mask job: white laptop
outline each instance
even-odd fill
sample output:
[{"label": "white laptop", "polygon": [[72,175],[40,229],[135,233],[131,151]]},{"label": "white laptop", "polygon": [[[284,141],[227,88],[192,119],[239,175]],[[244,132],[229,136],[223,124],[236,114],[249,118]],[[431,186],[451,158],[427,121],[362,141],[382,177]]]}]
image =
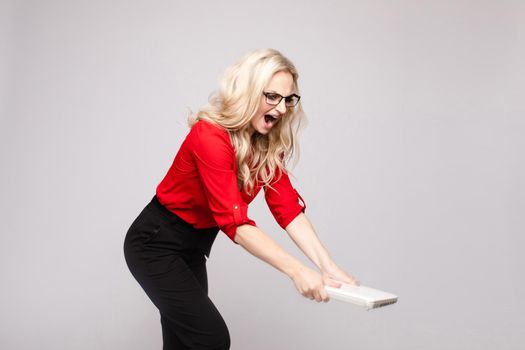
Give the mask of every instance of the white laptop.
[{"label": "white laptop", "polygon": [[342,301],[351,303],[365,308],[368,310],[396,303],[398,298],[396,295],[379,290],[364,286],[355,286],[341,282],[342,286],[339,288],[325,286],[325,289],[330,297],[331,298]]}]

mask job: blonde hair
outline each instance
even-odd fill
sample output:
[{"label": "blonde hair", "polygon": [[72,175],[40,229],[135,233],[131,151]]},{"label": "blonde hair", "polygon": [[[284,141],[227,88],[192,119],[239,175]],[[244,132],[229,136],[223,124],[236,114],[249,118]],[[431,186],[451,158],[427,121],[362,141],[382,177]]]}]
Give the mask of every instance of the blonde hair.
[{"label": "blonde hair", "polygon": [[257,180],[263,186],[271,186],[271,182],[279,178],[283,171],[287,172],[287,165],[292,160],[296,163],[299,157],[299,146],[297,142],[297,135],[305,118],[300,101],[294,108],[289,108],[279,121],[272,128],[268,134],[264,135],[254,132],[251,120],[257,114],[263,91],[270,81],[275,73],[282,71],[292,74],[295,92],[299,94],[297,82],[299,75],[292,62],[278,51],[273,49],[257,49],[245,55],[236,63],[230,66],[225,72],[218,91],[211,95],[208,104],[203,107],[194,115],[190,114],[188,118],[188,124],[191,128],[198,120],[206,120],[212,123],[220,125],[228,131],[236,155],[237,167],[237,177],[239,189],[243,189],[248,193],[252,194]]}]

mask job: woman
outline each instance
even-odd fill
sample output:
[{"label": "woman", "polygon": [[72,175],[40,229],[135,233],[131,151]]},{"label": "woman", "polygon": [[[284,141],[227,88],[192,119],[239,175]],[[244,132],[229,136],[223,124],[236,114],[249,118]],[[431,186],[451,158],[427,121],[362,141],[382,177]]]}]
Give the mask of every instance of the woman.
[{"label": "woman", "polygon": [[[303,117],[297,83],[298,74],[293,64],[277,50],[261,49],[249,53],[227,70],[218,93],[196,115],[189,118],[190,130],[165,177],[156,188],[156,194],[132,224],[127,234],[124,245],[125,257],[131,272],[160,312],[164,349],[229,349],[230,339],[226,324],[208,296],[206,261],[217,232],[221,230],[235,243],[290,277],[298,291],[304,296],[317,302],[329,300],[324,285],[340,287],[337,281],[358,284],[356,280],[337,266],[319,240],[310,222],[304,213],[306,204],[292,186],[285,167],[297,148],[296,133]],[[262,188],[271,211],[277,222],[286,231],[301,250],[315,263],[320,272],[310,269],[285,251],[273,240],[259,229],[247,215],[248,205]]]}]

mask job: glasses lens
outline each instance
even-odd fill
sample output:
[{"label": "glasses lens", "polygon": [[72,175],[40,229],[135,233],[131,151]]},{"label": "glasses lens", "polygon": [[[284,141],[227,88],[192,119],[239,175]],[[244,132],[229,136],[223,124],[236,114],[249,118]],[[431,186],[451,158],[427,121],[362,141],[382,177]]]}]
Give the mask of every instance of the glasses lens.
[{"label": "glasses lens", "polygon": [[285,98],[285,102],[286,106],[291,107],[295,106],[298,102],[299,101],[299,97],[295,95],[293,95]]},{"label": "glasses lens", "polygon": [[271,105],[277,105],[279,104],[281,100],[281,96],[279,94],[271,93],[266,93],[266,102]]}]

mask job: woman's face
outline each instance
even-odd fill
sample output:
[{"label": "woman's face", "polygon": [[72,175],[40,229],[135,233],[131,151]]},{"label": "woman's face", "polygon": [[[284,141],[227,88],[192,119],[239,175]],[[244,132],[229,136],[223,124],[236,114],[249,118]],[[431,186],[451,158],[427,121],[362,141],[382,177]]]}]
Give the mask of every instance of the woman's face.
[{"label": "woman's face", "polygon": [[[262,94],[260,100],[259,107],[256,115],[252,118],[251,123],[256,132],[266,135],[276,123],[278,123],[287,110],[285,103],[285,99],[283,98],[278,105],[271,105],[266,102],[266,98],[264,94]],[[278,94],[285,97],[295,93],[294,88],[293,76],[288,71],[282,71],[275,73],[269,83],[264,90],[265,93],[270,92]]]}]

